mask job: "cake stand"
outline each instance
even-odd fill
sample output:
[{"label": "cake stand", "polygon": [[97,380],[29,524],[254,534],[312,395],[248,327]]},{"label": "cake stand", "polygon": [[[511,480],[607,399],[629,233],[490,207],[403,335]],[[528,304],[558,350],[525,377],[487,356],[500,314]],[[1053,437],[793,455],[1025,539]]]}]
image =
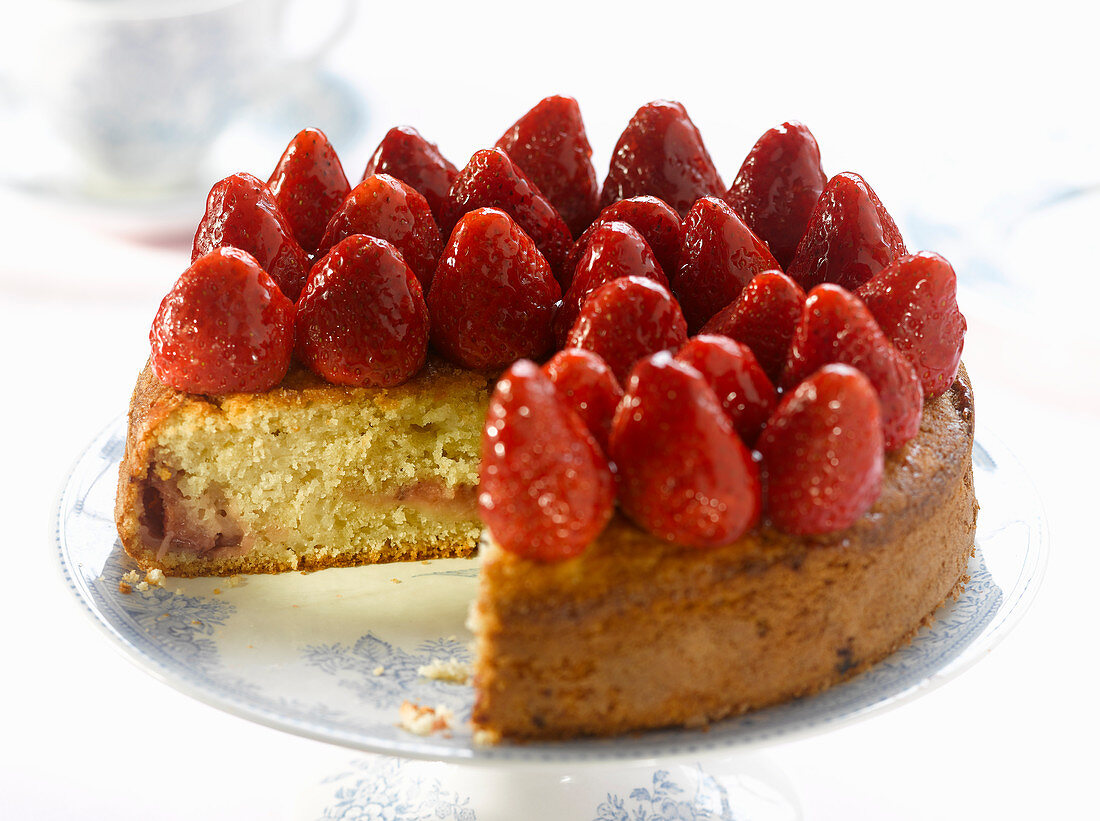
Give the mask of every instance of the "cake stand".
[{"label": "cake stand", "polygon": [[[476,745],[468,724],[474,694],[470,686],[422,677],[417,671],[434,660],[470,661],[466,611],[476,587],[477,559],[456,559],[241,578],[167,579],[165,585],[120,592],[120,580],[137,567],[121,549],[113,519],[115,486],[125,438],[123,420],[118,420],[93,441],[74,465],[58,504],[55,537],[62,574],[90,617],[128,658],[175,689],[227,712],[284,731],[369,753],[318,785],[303,785],[302,818],[452,819],[459,821],[567,819],[626,821],[670,819],[799,818],[800,812],[792,785],[755,753],[761,746],[839,727],[897,706],[950,680],[988,653],[1018,621],[1036,594],[1048,553],[1047,529],[1039,500],[1021,468],[1002,443],[980,427],[974,450],[975,481],[981,509],[969,583],[959,600],[947,602],[907,646],[859,676],[819,694],[714,724],[707,731],[678,729],[649,732],[616,739],[489,746]],[[418,737],[398,726],[400,706],[405,700],[455,713],[453,731]]]}]

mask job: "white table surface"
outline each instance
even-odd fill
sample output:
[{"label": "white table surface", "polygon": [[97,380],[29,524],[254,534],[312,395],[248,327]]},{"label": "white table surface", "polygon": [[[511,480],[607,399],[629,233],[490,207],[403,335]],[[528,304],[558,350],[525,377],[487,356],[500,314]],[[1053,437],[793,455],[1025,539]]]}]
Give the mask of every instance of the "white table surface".
[{"label": "white table surface", "polygon": [[[1055,551],[1039,599],[1015,632],[982,663],[942,689],[870,721],[768,751],[797,786],[807,819],[1083,818],[1091,813],[1097,731],[1095,624],[1100,551],[1094,523],[1100,411],[1100,339],[1090,297],[1100,271],[1095,255],[1100,196],[1019,218],[1043,191],[1100,182],[1099,115],[1076,108],[1086,82],[1098,75],[1089,36],[1054,3],[1041,21],[979,15],[956,7],[949,19],[926,7],[871,28],[864,17],[879,7],[806,12],[793,25],[779,14],[737,13],[695,27],[641,10],[625,24],[603,11],[597,25],[576,26],[580,7],[565,3],[536,17],[505,17],[513,6],[498,4],[491,15],[455,5],[424,18],[434,22],[415,43],[374,35],[408,27],[398,11],[371,6],[329,62],[369,99],[364,126],[342,151],[350,175],[358,175],[372,147],[391,124],[414,123],[460,165],[545,93],[572,93],[582,101],[601,175],[614,138],[638,103],[663,94],[686,101],[728,180],[756,136],[781,119],[796,116],[815,128],[829,173],[851,167],[870,179],[909,237],[939,237],[964,282],[960,301],[970,323],[965,358],[975,386],[978,415],[1023,461],[1046,506]],[[0,411],[7,438],[0,490],[9,536],[0,600],[6,659],[0,679],[0,818],[291,819],[300,792],[354,757],[352,753],[250,724],[186,698],[125,661],[85,618],[60,579],[49,532],[57,494],[71,462],[96,432],[125,410],[134,379],[147,356],[147,331],[157,303],[189,261],[186,230],[153,242],[124,238],[100,216],[0,189],[0,345],[6,364]],[[276,140],[254,135],[222,148],[217,172],[248,170],[266,176],[290,132]],[[522,47],[504,37],[514,24],[529,33]],[[854,38],[840,55],[833,48],[845,31]],[[192,226],[203,208],[200,196],[190,206]],[[332,131],[354,131],[333,114]],[[986,261],[1003,281],[981,275]]]}]

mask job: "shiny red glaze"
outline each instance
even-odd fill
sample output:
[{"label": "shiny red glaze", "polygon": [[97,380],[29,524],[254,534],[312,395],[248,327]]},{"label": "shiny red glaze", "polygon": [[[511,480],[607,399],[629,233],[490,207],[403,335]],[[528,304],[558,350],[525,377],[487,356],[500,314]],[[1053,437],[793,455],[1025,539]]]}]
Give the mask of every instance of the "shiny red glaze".
[{"label": "shiny red glaze", "polygon": [[884,446],[879,404],[875,389],[863,374],[847,365],[833,364],[822,367],[785,396],[758,441],[765,488],[765,514],[773,526],[785,532],[802,535],[821,534],[849,527],[869,510],[880,495],[884,465]]},{"label": "shiny red glaze", "polygon": [[429,291],[443,245],[441,235],[425,198],[411,186],[389,175],[377,174],[366,178],[353,189],[330,220],[319,246],[322,255],[342,239],[357,234],[365,234],[385,240],[396,247],[418,278],[424,290]]},{"label": "shiny red glaze", "polygon": [[578,555],[599,535],[613,514],[615,495],[614,479],[608,461],[581,419],[561,400],[549,378],[532,361],[520,359],[498,381],[489,403],[482,438],[479,496],[479,515],[495,542],[508,551],[535,561],[548,562],[565,560]]},{"label": "shiny red glaze", "polygon": [[388,174],[404,182],[422,194],[427,201],[438,225],[442,224],[443,207],[447,200],[451,186],[458,175],[458,168],[442,155],[435,144],[429,142],[414,128],[407,126],[398,126],[389,130],[371,157],[361,178],[365,179],[376,174]]},{"label": "shiny red glaze", "polygon": [[623,395],[623,389],[611,370],[600,357],[591,351],[572,348],[560,351],[543,366],[543,370],[553,383],[560,399],[577,413],[603,450],[607,452],[612,419],[617,406]]},{"label": "shiny red glaze", "polygon": [[828,180],[822,168],[819,147],[810,130],[799,122],[786,122],[762,135],[746,157],[725,199],[755,234],[767,243],[772,254],[784,268],[791,262],[800,239],[805,232],[810,216]]},{"label": "shiny red glaze", "polygon": [[871,382],[879,397],[886,451],[891,451],[901,446],[919,431],[923,404],[921,384],[911,363],[899,353],[882,331],[865,305],[855,296],[836,284],[823,284],[811,289],[793,337],[789,356],[782,380],[784,389],[792,388],[823,366],[832,363],[847,364],[862,372]]},{"label": "shiny red glaze", "polygon": [[676,544],[697,548],[711,548],[735,542],[757,522],[761,508],[761,490],[757,466],[734,430],[712,390],[698,371],[664,352],[641,360],[634,369],[611,427],[610,454],[618,470],[620,504],[625,514],[654,536]]},{"label": "shiny red glaze", "polygon": [[549,266],[531,239],[503,210],[482,207],[463,216],[454,230],[441,258],[427,301],[432,322],[432,344],[447,360],[467,368],[490,370],[501,369],[520,357],[540,358],[552,346],[551,323],[561,292]]},{"label": "shiny red glaze", "polygon": [[266,391],[279,383],[287,372],[294,343],[294,306],[250,254],[235,248],[217,248],[194,261],[161,302],[150,331],[151,365],[161,382],[182,392],[205,394]]},{"label": "shiny red glaze", "polygon": [[735,300],[717,313],[703,327],[699,333],[723,335],[749,346],[769,379],[775,384],[781,379],[795,328],[801,316],[806,297],[802,289],[784,274],[778,271],[766,271],[755,276],[744,288]]},{"label": "shiny red glaze", "polygon": [[649,245],[666,275],[675,271],[678,265],[681,220],[679,214],[659,198],[648,196],[640,196],[616,202],[605,208],[574,244],[563,268],[561,281],[564,289],[568,288],[579,260],[587,248],[589,242],[602,223],[620,221],[630,224],[639,232]]},{"label": "shiny red glaze", "polygon": [[579,106],[574,98],[562,96],[553,96],[543,99],[508,129],[496,143],[518,165],[561,215],[573,235],[579,235],[594,219],[599,209],[599,185],[591,159],[592,150],[587,138]]},{"label": "shiny red glaze", "polygon": [[625,381],[635,363],[644,356],[663,350],[677,350],[687,339],[686,323],[679,306],[665,287],[649,279],[637,277],[622,277],[599,287],[589,295],[567,336],[564,347],[586,349],[594,352],[604,360],[621,383]]},{"label": "shiny red glaze", "polygon": [[297,134],[284,152],[268,181],[268,186],[292,230],[295,238],[304,250],[311,254],[316,253],[329,220],[347,196],[351,188],[339,159],[324,133],[317,129],[307,128]]},{"label": "shiny red glaze", "polygon": [[295,326],[297,357],[319,376],[334,384],[350,386],[390,387],[402,384],[418,372],[426,360],[429,332],[428,312],[419,280],[394,246],[382,239],[359,234],[342,239],[315,264],[297,305]]},{"label": "shiny red glaze", "polygon": [[895,258],[907,253],[900,232],[873,190],[857,173],[845,172],[830,179],[812,212],[804,234],[787,269],[787,274],[806,290],[824,282],[832,282],[852,291],[868,280]]},{"label": "shiny red glaze", "polygon": [[237,173],[215,184],[208,195],[205,213],[197,229],[193,244],[192,261],[219,247],[235,247],[249,253],[275,282],[290,301],[297,300],[310,268],[310,258],[294,238],[292,230],[271,192],[263,182],[251,174]]},{"label": "shiny red glaze", "polygon": [[755,236],[727,203],[717,197],[704,197],[695,203],[682,222],[679,267],[671,276],[673,290],[679,300],[691,331],[696,332],[716,313],[737,298],[743,288],[759,273],[780,267],[765,244]]},{"label": "shiny red glaze", "polygon": [[709,195],[721,197],[726,189],[703,142],[700,134],[681,103],[659,100],[640,107],[619,138],[612,155],[608,174],[602,188],[601,205],[606,207],[616,201],[642,195],[650,195],[660,198],[684,216],[698,198]]},{"label": "shiny red glaze", "polygon": [[716,395],[724,411],[742,440],[749,445],[753,445],[778,402],[776,390],[747,346],[724,336],[699,335],[690,339],[679,351],[675,358],[693,367],[701,373]]},{"label": "shiny red glaze", "polygon": [[955,272],[945,258],[933,253],[921,252],[898,258],[858,289],[857,293],[896,348],[914,365],[926,396],[937,396],[947,391],[955,381],[964,343],[966,320],[959,310],[956,299],[957,285]]},{"label": "shiny red glaze", "polygon": [[476,152],[454,182],[448,199],[447,216],[440,226],[446,234],[462,215],[478,208],[493,207],[505,211],[533,240],[555,273],[560,271],[572,244],[572,236],[561,217],[541,192],[512,161],[502,149],[494,148]]},{"label": "shiny red glaze", "polygon": [[583,303],[591,292],[605,283],[624,276],[640,276],[659,283],[667,288],[669,283],[649,245],[637,230],[625,222],[614,221],[598,223],[588,242],[587,247],[576,268],[574,276],[555,319],[555,340],[561,345],[580,312]]}]

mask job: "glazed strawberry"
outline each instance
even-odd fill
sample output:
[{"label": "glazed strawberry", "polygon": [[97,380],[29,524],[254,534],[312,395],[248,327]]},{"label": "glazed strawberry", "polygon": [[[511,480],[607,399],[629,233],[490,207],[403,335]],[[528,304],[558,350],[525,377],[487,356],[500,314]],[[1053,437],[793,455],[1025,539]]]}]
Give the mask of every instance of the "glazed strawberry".
[{"label": "glazed strawberry", "polygon": [[560,346],[577,317],[587,296],[599,286],[622,276],[638,276],[650,279],[668,288],[669,283],[648,243],[632,226],[624,222],[613,221],[598,224],[589,239],[587,247],[576,268],[573,279],[555,319],[555,338]]},{"label": "glazed strawberry", "polygon": [[294,306],[251,255],[236,248],[218,248],[194,261],[161,302],[150,331],[151,365],[161,382],[182,392],[205,394],[266,391],[280,382],[287,372],[294,343]]},{"label": "glazed strawberry", "polygon": [[686,323],[679,306],[665,287],[649,279],[637,277],[623,277],[605,284],[591,293],[585,302],[577,319],[567,335],[564,347],[588,349],[599,355],[611,369],[620,383],[624,382],[637,360],[652,353],[664,350],[677,350],[687,339]]},{"label": "glazed strawberry", "polygon": [[827,179],[821,166],[820,150],[814,137],[806,126],[797,122],[787,122],[766,132],[755,144],[744,161],[725,199],[753,232],[767,243],[772,254],[784,268],[791,262],[800,239],[805,232],[811,214],[824,188]]},{"label": "glazed strawberry", "polygon": [[572,244],[572,237],[567,226],[554,208],[538,189],[500,148],[477,151],[453,183],[448,199],[447,216],[441,226],[445,234],[463,214],[481,207],[494,207],[505,211],[533,240],[554,271],[560,271]]},{"label": "glazed strawberry", "polygon": [[698,198],[709,195],[720,197],[725,193],[725,188],[698,131],[681,103],[661,100],[649,103],[639,108],[620,137],[613,152],[608,174],[603,185],[600,203],[605,207],[618,200],[643,195],[659,197],[684,216]]},{"label": "glazed strawberry", "polygon": [[342,239],[315,264],[297,305],[295,325],[297,357],[313,371],[330,383],[351,386],[390,387],[402,384],[418,372],[425,362],[429,335],[428,312],[419,280],[395,247],[385,240],[359,234]]},{"label": "glazed strawberry", "polygon": [[553,383],[560,399],[578,415],[606,454],[612,419],[617,406],[623,395],[622,387],[606,363],[597,355],[587,350],[573,348],[560,351],[543,366],[543,370]]},{"label": "glazed strawberry", "polygon": [[377,174],[366,178],[353,189],[330,220],[319,246],[322,255],[344,238],[357,234],[365,234],[386,240],[396,248],[416,275],[425,291],[429,290],[442,249],[442,239],[426,199],[412,187],[389,175]]},{"label": "glazed strawberry", "polygon": [[937,396],[947,391],[955,381],[962,352],[966,326],[965,318],[958,309],[956,298],[956,275],[950,264],[942,257],[934,253],[922,252],[917,254],[900,257],[878,273],[856,292],[898,350],[914,365],[926,396]]},{"label": "glazed strawberry", "polygon": [[447,200],[451,186],[458,174],[458,169],[440,153],[436,145],[425,140],[416,129],[408,126],[398,126],[389,130],[371,157],[361,179],[377,174],[388,174],[404,182],[422,194],[429,204],[437,224],[442,224],[443,207]]},{"label": "glazed strawberry", "polygon": [[659,198],[648,196],[640,196],[613,203],[605,208],[574,244],[564,265],[562,281],[563,288],[568,288],[577,265],[594,233],[599,230],[599,226],[607,222],[618,221],[626,222],[635,228],[649,245],[666,275],[675,271],[678,265],[681,221],[679,214]]},{"label": "glazed strawberry", "polygon": [[894,450],[914,436],[920,428],[923,399],[921,384],[911,363],[899,353],[882,331],[869,311],[859,299],[834,283],[816,286],[809,294],[793,337],[788,361],[783,375],[783,387],[792,388],[826,364],[839,363],[850,365],[863,373],[874,387],[879,397],[886,451]]},{"label": "glazed strawberry", "polygon": [[758,519],[761,507],[761,491],[757,468],[750,453],[738,437],[713,392],[699,372],[684,363],[675,360],[666,352],[642,359],[634,369],[611,427],[610,454],[618,469],[620,504],[625,514],[651,534],[666,541],[695,548],[711,548],[737,541]]},{"label": "glazed strawberry", "polygon": [[292,230],[271,192],[263,182],[251,174],[237,173],[214,184],[208,196],[205,213],[197,229],[193,244],[192,261],[219,247],[234,247],[249,252],[291,301],[297,300],[310,268],[309,257],[294,238]]},{"label": "glazed strawberry", "polygon": [[462,216],[445,248],[427,300],[432,323],[432,342],[437,351],[450,361],[467,368],[490,370],[502,368],[521,357],[539,358],[552,346],[551,323],[561,293],[548,265],[529,236],[505,212],[494,208],[481,208]]},{"label": "glazed strawberry", "polygon": [[305,251],[312,254],[316,253],[329,220],[347,196],[351,189],[339,159],[324,133],[317,129],[307,128],[298,133],[287,147],[268,181],[268,186],[292,230],[295,238]]},{"label": "glazed strawberry", "polygon": [[822,282],[832,282],[850,290],[856,289],[894,259],[907,253],[900,231],[871,187],[857,174],[845,172],[830,179],[810,216],[805,232],[787,269],[788,275],[806,290]]},{"label": "glazed strawberry", "polygon": [[869,510],[880,494],[884,463],[884,448],[879,403],[874,387],[864,375],[848,365],[832,364],[819,369],[785,397],[766,426],[758,442],[764,479],[766,516],[776,528],[792,534],[818,534],[847,528]]},{"label": "glazed strawberry", "polygon": [[518,360],[498,381],[489,404],[482,439],[479,497],[479,515],[497,543],[504,549],[535,561],[561,561],[580,554],[600,534],[614,512],[614,480],[606,458],[580,418],[559,398],[549,378],[532,361]]},{"label": "glazed strawberry", "polygon": [[496,143],[496,147],[504,150],[553,205],[574,235],[579,235],[594,219],[599,209],[599,188],[595,170],[591,161],[592,150],[587,138],[577,100],[570,97],[552,96],[542,100],[515,123]]},{"label": "glazed strawberry", "polygon": [[697,331],[716,313],[734,300],[753,277],[764,271],[777,269],[779,265],[764,243],[750,231],[729,205],[719,198],[707,196],[697,201],[684,219],[681,230],[679,267],[675,273],[670,273],[673,289],[679,300],[691,331]]},{"label": "glazed strawberry", "polygon": [[753,445],[777,404],[776,390],[747,346],[723,336],[700,335],[691,339],[680,349],[675,358],[693,367],[699,372],[714,391],[723,409],[741,439],[749,445]]},{"label": "glazed strawberry", "polygon": [[771,381],[776,384],[781,378],[796,325],[801,317],[806,296],[800,287],[780,271],[766,271],[755,276],[744,288],[735,300],[712,317],[701,329],[701,334],[720,334],[748,345]]}]

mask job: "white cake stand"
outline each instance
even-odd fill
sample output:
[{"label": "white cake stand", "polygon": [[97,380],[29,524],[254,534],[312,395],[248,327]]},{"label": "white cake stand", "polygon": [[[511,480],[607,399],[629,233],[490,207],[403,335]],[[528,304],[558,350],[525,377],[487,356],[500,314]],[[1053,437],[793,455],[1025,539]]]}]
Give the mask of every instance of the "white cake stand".
[{"label": "white cake stand", "polygon": [[[1048,555],[1047,529],[1040,502],[1020,466],[1000,442],[980,429],[973,458],[981,509],[970,583],[959,600],[945,604],[909,645],[858,677],[821,694],[711,725],[708,730],[664,730],[615,739],[484,747],[475,744],[468,723],[474,693],[469,686],[422,678],[416,671],[434,659],[468,661],[470,635],[463,623],[476,585],[477,561],[460,559],[239,578],[167,580],[167,586],[121,594],[118,582],[136,566],[120,549],[113,518],[115,486],[125,438],[121,419],[96,438],[75,464],[58,505],[55,538],[63,576],[88,613],[128,658],[169,685],[212,706],[270,727],[369,753],[343,772],[303,791],[303,817],[334,819],[453,819],[457,821],[572,819],[623,821],[673,819],[800,818],[793,786],[755,753],[766,744],[836,728],[899,705],[946,682],[986,655],[1019,620],[1035,595]],[[404,700],[452,710],[457,719],[452,733],[416,736],[398,727],[398,708]]]}]

